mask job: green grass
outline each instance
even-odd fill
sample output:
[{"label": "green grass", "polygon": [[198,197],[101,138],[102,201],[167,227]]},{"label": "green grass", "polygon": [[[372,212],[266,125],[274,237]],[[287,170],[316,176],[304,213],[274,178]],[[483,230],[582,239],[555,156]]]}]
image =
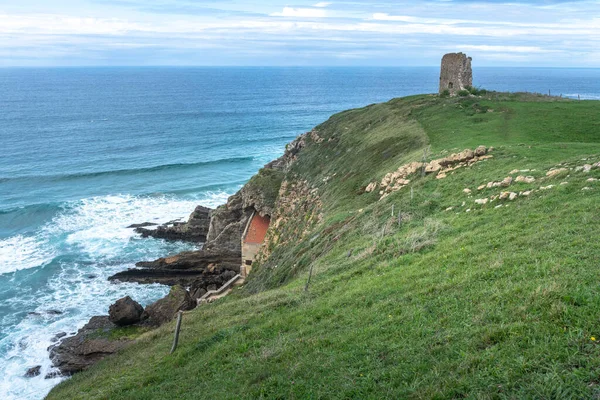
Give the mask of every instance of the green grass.
[{"label": "green grass", "polygon": [[[48,399],[140,399],[256,398],[457,399],[579,399],[600,397],[600,347],[591,337],[600,338],[600,246],[596,245],[600,215],[597,211],[600,182],[587,182],[588,177],[600,178],[600,169],[587,173],[573,171],[549,180],[544,172],[560,163],[570,167],[600,161],[600,102],[570,101],[527,94],[488,93],[478,98],[441,98],[437,96],[415,96],[338,114],[317,128],[323,143],[308,143],[286,180],[306,180],[318,188],[323,204],[323,222],[314,227],[307,238],[277,248],[266,263],[257,267],[246,288],[185,315],[178,350],[169,356],[174,323],[142,335],[136,345],[55,387]],[[410,186],[380,201],[377,193],[364,193],[364,187],[406,162],[421,159],[424,147],[430,146],[430,158],[479,145],[494,146],[494,158],[459,170],[440,181],[431,176],[414,179]],[[505,178],[512,169],[533,169],[534,184],[515,183],[509,190],[518,191],[554,184],[553,190],[534,192],[530,197],[478,206],[473,200],[499,193],[500,189],[475,190],[478,185]],[[251,294],[253,280],[262,277],[262,292]],[[311,266],[313,274],[308,292],[303,291]],[[473,190],[471,198],[463,192],[464,187]]]}]

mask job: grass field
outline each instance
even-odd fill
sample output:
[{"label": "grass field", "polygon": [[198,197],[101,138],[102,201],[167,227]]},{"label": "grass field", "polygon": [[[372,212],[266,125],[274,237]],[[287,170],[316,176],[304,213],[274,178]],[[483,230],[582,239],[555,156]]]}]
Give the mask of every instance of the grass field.
[{"label": "grass field", "polygon": [[[169,356],[174,322],[140,336],[139,343],[60,384],[49,394],[48,399],[422,399],[567,399],[600,398],[600,229],[600,180],[600,169],[577,171],[575,167],[600,162],[600,102],[574,101],[523,94],[488,93],[484,97],[444,98],[428,95],[409,97],[337,114],[316,129],[323,142],[310,141],[285,179],[292,181],[305,180],[319,191],[323,221],[311,227],[309,234],[276,247],[268,260],[255,268],[247,285],[228,297],[185,314],[178,351]],[[430,159],[479,145],[494,146],[493,158],[456,171],[443,179],[415,177],[409,186],[379,201],[379,193],[364,193],[365,186],[408,162],[421,160],[426,147]],[[473,200],[499,194],[500,188],[477,190],[477,186],[507,177],[516,168],[537,179],[532,183],[514,183],[508,190],[518,192],[553,185],[551,189],[534,191],[530,196],[478,205]],[[547,170],[559,166],[569,169],[553,178],[546,177]],[[308,291],[304,290],[311,269],[312,275]]]}]

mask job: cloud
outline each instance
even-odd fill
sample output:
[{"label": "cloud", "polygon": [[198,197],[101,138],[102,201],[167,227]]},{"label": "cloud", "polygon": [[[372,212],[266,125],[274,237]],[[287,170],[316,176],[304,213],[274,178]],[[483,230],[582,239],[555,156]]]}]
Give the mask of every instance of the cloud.
[{"label": "cloud", "polygon": [[284,7],[282,12],[271,13],[270,16],[283,17],[309,18],[323,18],[327,16],[327,11],[319,8],[300,8]]},{"label": "cloud", "polygon": [[535,53],[553,53],[558,52],[558,50],[546,49],[536,46],[512,46],[490,45],[459,45],[455,46],[466,51],[470,50],[486,52],[499,53],[524,53],[528,54]]},{"label": "cloud", "polygon": [[326,7],[330,6],[333,3],[327,2],[321,2],[314,4],[313,7],[323,8]]}]

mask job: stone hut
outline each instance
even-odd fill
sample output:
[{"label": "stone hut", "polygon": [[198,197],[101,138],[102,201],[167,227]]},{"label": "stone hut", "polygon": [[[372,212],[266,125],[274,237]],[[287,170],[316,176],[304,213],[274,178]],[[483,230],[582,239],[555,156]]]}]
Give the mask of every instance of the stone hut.
[{"label": "stone hut", "polygon": [[268,229],[270,224],[270,220],[269,216],[262,216],[258,213],[254,212],[249,220],[242,237],[242,264],[240,273],[244,278],[248,276],[252,267],[252,265],[257,254],[264,241]]},{"label": "stone hut", "polygon": [[471,64],[472,58],[463,53],[450,53],[443,56],[441,64],[440,82],[439,91],[440,94],[446,90],[448,90],[452,96],[453,95],[467,87],[472,86],[472,69]]}]

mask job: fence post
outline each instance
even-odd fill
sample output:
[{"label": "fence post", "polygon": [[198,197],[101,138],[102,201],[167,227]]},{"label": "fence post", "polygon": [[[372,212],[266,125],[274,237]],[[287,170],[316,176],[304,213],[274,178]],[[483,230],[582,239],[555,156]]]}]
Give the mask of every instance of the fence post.
[{"label": "fence post", "polygon": [[182,319],[183,312],[179,310],[178,315],[178,317],[176,325],[175,334],[173,344],[171,349],[170,354],[173,354],[177,347],[178,343],[180,330]]}]

